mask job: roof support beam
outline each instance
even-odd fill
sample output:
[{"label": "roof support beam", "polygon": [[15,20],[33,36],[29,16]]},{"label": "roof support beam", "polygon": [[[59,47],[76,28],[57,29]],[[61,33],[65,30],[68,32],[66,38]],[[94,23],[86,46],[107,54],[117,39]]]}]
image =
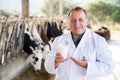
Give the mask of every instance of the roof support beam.
[{"label": "roof support beam", "polygon": [[29,17],[29,0],[22,0],[22,16],[27,17]]}]

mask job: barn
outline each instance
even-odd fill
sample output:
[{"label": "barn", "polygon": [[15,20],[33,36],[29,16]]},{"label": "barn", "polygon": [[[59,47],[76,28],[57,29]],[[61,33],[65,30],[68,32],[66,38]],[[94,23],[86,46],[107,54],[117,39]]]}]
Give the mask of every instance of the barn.
[{"label": "barn", "polygon": [[[115,69],[111,75],[107,77],[103,77],[102,80],[116,80],[120,79],[120,76],[117,74],[120,74],[120,61],[119,57],[120,57],[119,53],[120,41],[120,27],[119,21],[120,23],[119,17],[117,13],[120,13],[119,6],[120,1],[118,0],[114,3],[108,1],[98,2],[98,3],[94,0],[93,1],[85,0],[86,1],[78,0],[48,0],[10,0],[12,1],[6,0],[0,0],[0,8],[1,6],[0,13],[0,80],[54,80],[55,76],[56,75],[48,73],[45,69],[44,63],[47,55],[48,55],[51,50],[52,44],[55,38],[62,35],[68,33],[66,32],[70,32],[69,22],[68,21],[68,16],[69,10],[76,6],[82,6],[82,7],[90,3],[94,3],[93,4],[94,9],[89,6],[84,8],[88,11],[88,15],[90,19],[88,22],[87,28],[94,32],[98,35],[104,38],[109,46],[111,51],[112,51],[113,59],[115,63]],[[95,8],[95,4],[97,4],[98,6],[96,10],[98,14],[92,10],[96,9]],[[108,7],[113,6],[116,11],[112,10]],[[113,14],[109,11],[115,12],[117,14]],[[103,9],[104,9],[103,12],[99,12]],[[104,6],[99,6],[101,4]],[[4,12],[4,11],[8,11],[9,12]],[[38,8],[42,7],[42,9]],[[104,8],[105,6],[106,8],[105,10]]]}]

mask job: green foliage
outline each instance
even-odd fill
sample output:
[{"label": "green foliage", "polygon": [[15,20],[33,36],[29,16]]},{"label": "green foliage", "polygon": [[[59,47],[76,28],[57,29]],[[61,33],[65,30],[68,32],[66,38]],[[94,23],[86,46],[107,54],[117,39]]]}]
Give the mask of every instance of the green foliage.
[{"label": "green foliage", "polygon": [[113,7],[113,12],[112,17],[114,22],[116,22],[120,23],[120,7],[116,6]]},{"label": "green foliage", "polygon": [[[64,1],[63,4],[63,15],[66,16],[72,7],[76,5],[72,4],[68,4],[68,3]],[[46,14],[47,16],[49,13],[49,2],[50,1],[46,0],[45,1],[42,8],[41,9],[42,13]],[[53,5],[53,13],[54,15],[58,15],[59,13],[59,0],[54,0],[53,3],[54,7]]]},{"label": "green foliage", "polygon": [[41,7],[41,11],[47,15],[49,14],[49,4],[47,0],[44,0],[44,3],[42,9]]},{"label": "green foliage", "polygon": [[99,22],[99,21],[103,23],[104,21],[104,23],[107,22],[111,21],[115,22],[120,23],[120,14],[119,16],[120,12],[120,7],[110,3],[107,3],[100,1],[96,3],[89,3],[91,4],[87,5],[87,8],[86,8],[88,12],[88,15],[92,23],[92,21],[94,21]]},{"label": "green foliage", "polygon": [[13,14],[9,12],[4,10],[0,9],[0,15],[4,16],[7,15],[9,16]]},{"label": "green foliage", "polygon": [[115,5],[119,5],[120,7],[120,0],[96,0],[99,1],[110,3]]},{"label": "green foliage", "polygon": [[63,11],[63,15],[66,16],[68,16],[69,11],[76,5],[74,4],[70,4],[64,3]]},{"label": "green foliage", "polygon": [[[106,0],[108,1],[104,0],[97,0],[97,2],[87,4],[86,7],[84,4],[84,7],[87,11],[90,24],[95,25],[93,26],[99,25],[103,26],[102,25],[108,26],[115,29],[115,28],[117,29],[119,28],[114,26],[118,26],[120,23],[120,5],[119,7],[120,3],[120,0]],[[63,12],[64,16],[67,16],[70,9],[74,7],[76,4],[70,4],[69,2],[65,2],[65,0],[64,0],[63,7]],[[56,15],[60,14],[59,13],[59,0],[55,0],[53,1],[54,9],[53,13]],[[49,13],[49,5],[48,1],[45,0],[44,6],[42,8],[42,12],[47,14],[46,15],[50,14]],[[120,28],[119,29],[120,31]]]},{"label": "green foliage", "polygon": [[58,13],[59,15],[59,0],[54,0],[53,4],[54,6],[54,8],[53,13],[57,15]]}]

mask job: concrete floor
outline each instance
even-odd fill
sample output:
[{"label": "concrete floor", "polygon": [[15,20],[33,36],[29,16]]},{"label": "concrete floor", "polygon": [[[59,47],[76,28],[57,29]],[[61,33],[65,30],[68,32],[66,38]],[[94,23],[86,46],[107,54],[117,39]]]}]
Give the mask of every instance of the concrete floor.
[{"label": "concrete floor", "polygon": [[1,67],[0,70],[0,80],[10,80],[15,77],[19,75],[25,70],[28,68],[29,64],[29,63],[26,62],[26,57],[27,56],[23,55],[16,58],[16,59],[10,62],[6,65]]},{"label": "concrete floor", "polygon": [[112,53],[114,62],[115,64],[115,68],[112,74],[109,76],[102,78],[102,80],[120,80],[120,31],[116,31],[118,32],[112,32],[111,40],[107,42],[109,43],[108,44]]}]

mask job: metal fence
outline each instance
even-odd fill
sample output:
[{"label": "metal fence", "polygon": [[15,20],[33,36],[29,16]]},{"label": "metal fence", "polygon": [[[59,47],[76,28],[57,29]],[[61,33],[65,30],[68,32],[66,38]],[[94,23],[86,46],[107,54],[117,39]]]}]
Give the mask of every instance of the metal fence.
[{"label": "metal fence", "polygon": [[16,15],[16,19],[15,17],[13,21],[10,17],[5,17],[5,18],[0,20],[0,29],[1,27],[0,32],[0,67],[2,67],[6,65],[10,62],[14,60],[19,56],[20,56],[21,51],[22,53],[23,46],[24,36],[25,22],[24,23],[25,19],[23,17],[22,19],[17,16]]},{"label": "metal fence", "polygon": [[0,16],[0,67],[2,67],[6,65],[10,62],[14,60],[19,56],[20,56],[23,50],[24,37],[24,33],[26,24],[28,25],[28,27],[32,26],[38,24],[36,25],[40,24],[44,27],[45,20],[46,21],[51,21],[49,22],[57,21],[61,21],[61,19],[56,17],[52,18],[40,17],[28,17],[30,18],[26,17],[28,18],[18,16],[8,17],[9,16],[3,17]]}]

